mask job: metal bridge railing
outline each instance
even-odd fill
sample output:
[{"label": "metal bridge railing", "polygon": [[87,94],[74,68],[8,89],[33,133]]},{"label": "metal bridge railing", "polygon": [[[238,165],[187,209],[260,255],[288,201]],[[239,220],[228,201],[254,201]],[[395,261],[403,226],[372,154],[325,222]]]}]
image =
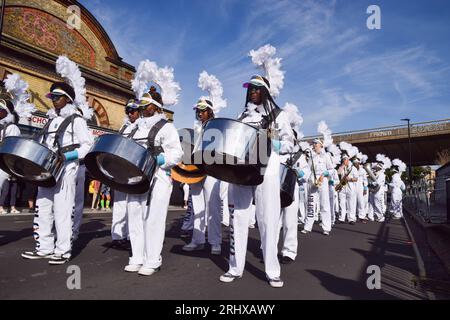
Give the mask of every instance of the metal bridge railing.
[{"label": "metal bridge railing", "polygon": [[[332,134],[333,137],[343,136],[348,135],[368,133],[375,132],[390,130],[401,129],[407,129],[409,125],[405,125],[396,125],[392,126],[380,127],[368,129],[345,131]],[[410,126],[412,130],[415,127],[419,127],[431,125],[444,124],[450,123],[450,118],[445,119],[431,121],[411,123]],[[312,136],[306,136],[301,140],[308,140],[316,138],[321,137],[321,135],[314,135]]]},{"label": "metal bridge railing", "polygon": [[413,211],[427,223],[447,223],[446,204],[439,199],[445,199],[446,193],[446,188],[438,189],[432,189],[422,186],[413,186],[412,188],[408,189],[403,199],[404,206]]}]

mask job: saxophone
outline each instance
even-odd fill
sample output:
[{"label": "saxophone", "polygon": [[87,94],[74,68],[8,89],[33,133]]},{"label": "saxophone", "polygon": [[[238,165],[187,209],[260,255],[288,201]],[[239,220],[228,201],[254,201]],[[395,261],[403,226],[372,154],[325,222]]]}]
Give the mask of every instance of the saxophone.
[{"label": "saxophone", "polygon": [[347,178],[351,172],[351,167],[346,174],[341,178],[339,183],[340,184],[336,185],[335,190],[338,192],[340,192],[347,184],[348,183]]}]

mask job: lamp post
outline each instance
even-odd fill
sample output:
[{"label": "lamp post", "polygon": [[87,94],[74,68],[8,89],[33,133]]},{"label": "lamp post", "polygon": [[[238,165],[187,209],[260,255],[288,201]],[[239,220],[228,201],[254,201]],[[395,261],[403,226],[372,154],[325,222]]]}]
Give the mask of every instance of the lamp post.
[{"label": "lamp post", "polygon": [[407,121],[408,129],[408,136],[409,154],[409,168],[408,172],[409,178],[409,185],[411,188],[412,184],[412,158],[411,143],[410,124],[410,119],[408,118],[404,118],[406,119],[401,119],[401,121]]}]

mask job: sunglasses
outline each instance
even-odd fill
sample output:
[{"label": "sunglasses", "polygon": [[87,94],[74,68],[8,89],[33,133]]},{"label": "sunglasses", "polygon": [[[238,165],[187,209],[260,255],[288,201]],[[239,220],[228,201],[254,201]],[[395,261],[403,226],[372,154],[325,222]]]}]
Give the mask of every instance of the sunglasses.
[{"label": "sunglasses", "polygon": [[136,112],[138,112],[138,109],[132,108],[126,108],[125,111],[126,114],[130,114]]},{"label": "sunglasses", "polygon": [[57,101],[64,96],[62,95],[53,95],[53,93],[50,97],[51,100],[53,101]]}]

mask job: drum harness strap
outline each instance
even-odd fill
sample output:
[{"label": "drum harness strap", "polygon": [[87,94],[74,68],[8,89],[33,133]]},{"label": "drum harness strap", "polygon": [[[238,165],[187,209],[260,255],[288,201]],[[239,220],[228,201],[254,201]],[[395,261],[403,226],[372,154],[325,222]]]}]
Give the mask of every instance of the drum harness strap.
[{"label": "drum harness strap", "polygon": [[[164,152],[163,148],[160,146],[155,146],[155,140],[156,136],[158,133],[164,126],[168,121],[164,119],[161,119],[161,120],[154,124],[153,126],[150,130],[147,138],[148,140],[148,148],[152,156],[157,157],[160,153]],[[149,206],[150,204],[150,198],[157,179],[158,178],[154,178],[148,192],[147,202],[146,205]]]},{"label": "drum harness strap", "polygon": [[[66,152],[72,151],[80,147],[80,144],[74,144],[74,132],[73,127],[75,118],[82,116],[76,114],[72,114],[72,115],[64,119],[56,131],[48,131],[48,130],[53,119],[48,120],[46,124],[42,130],[36,135],[35,139],[38,140],[42,137],[44,142],[48,134],[55,133],[55,139],[54,137],[53,147],[57,147],[58,152],[61,156]],[[73,126],[72,127],[72,132],[71,134],[72,144],[61,148],[60,141],[60,137],[64,134],[66,130],[69,125]],[[82,160],[80,160],[80,164],[82,164]]]}]

